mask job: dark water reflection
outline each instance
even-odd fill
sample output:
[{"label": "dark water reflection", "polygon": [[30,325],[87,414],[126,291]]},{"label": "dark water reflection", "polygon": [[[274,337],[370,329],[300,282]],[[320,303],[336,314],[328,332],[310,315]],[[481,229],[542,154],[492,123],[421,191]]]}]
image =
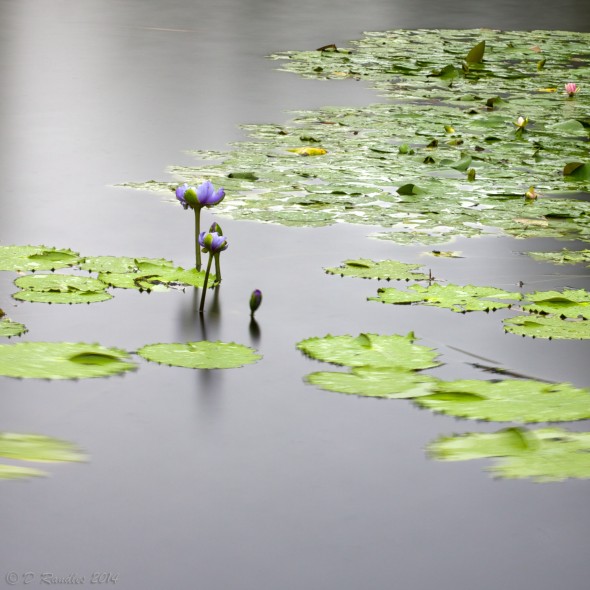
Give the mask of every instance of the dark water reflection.
[{"label": "dark water reflection", "polygon": [[[424,247],[404,247],[365,238],[374,228],[338,226],[320,229],[293,229],[223,220],[231,245],[224,255],[224,287],[209,294],[205,314],[198,314],[199,290],[144,294],[117,292],[114,300],[90,306],[46,306],[13,302],[10,273],[0,273],[0,307],[30,328],[25,340],[93,341],[134,350],[147,343],[210,339],[254,345],[265,360],[237,371],[188,371],[139,362],[138,372],[121,377],[66,383],[0,379],[0,431],[37,432],[76,441],[92,455],[91,464],[51,467],[52,479],[0,485],[2,571],[89,575],[96,571],[119,572],[118,588],[294,589],[475,588],[587,588],[588,481],[545,485],[489,479],[478,462],[439,464],[425,458],[423,446],[443,433],[498,430],[497,425],[460,421],[416,409],[408,403],[361,399],[318,391],[303,384],[302,376],[322,366],[298,354],[294,343],[311,335],[415,331],[423,343],[438,348],[446,364],[435,372],[445,378],[488,376],[472,366],[475,354],[505,368],[545,379],[590,385],[587,343],[527,340],[502,333],[501,321],[510,311],[465,316],[431,308],[399,308],[364,301],[376,291],[376,283],[326,276],[322,269],[350,257],[391,258],[425,263],[446,280],[529,290],[588,286],[588,269],[534,263],[521,251],[558,249],[566,244],[491,238],[453,243],[466,257],[459,260],[424,258]],[[205,1],[7,0],[0,2],[0,111],[3,139],[0,163],[0,244],[43,243],[74,248],[84,253],[166,257],[190,266],[192,216],[152,195],[113,188],[117,181],[162,177],[168,163],[192,163],[186,149],[220,149],[241,138],[239,123],[286,121],[285,111],[334,104],[361,105],[377,100],[371,91],[357,82],[321,83],[277,72],[261,56],[280,49],[314,47],[358,37],[363,30],[409,27],[555,28],[590,31],[588,2],[564,2],[539,9],[534,2],[388,1]],[[255,287],[264,291],[264,303],[251,322],[247,300]]]}]

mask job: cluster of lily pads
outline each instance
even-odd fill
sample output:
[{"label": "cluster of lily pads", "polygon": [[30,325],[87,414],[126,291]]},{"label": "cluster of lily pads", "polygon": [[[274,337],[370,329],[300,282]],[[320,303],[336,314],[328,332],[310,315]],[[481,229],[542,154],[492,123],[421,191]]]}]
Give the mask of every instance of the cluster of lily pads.
[{"label": "cluster of lily pads", "polygon": [[[444,381],[421,372],[439,365],[436,350],[415,343],[415,335],[411,333],[406,336],[367,334],[311,338],[298,342],[298,348],[313,359],[350,368],[349,372],[333,371],[314,372],[306,377],[307,382],[325,390],[367,397],[411,400],[420,407],[457,417],[487,421],[528,423],[572,421],[590,418],[590,390],[578,388],[566,383],[554,384],[539,381],[511,379],[496,381],[470,380]],[[528,432],[522,428],[511,428],[509,441],[505,430],[490,434],[471,434],[441,438],[429,447],[433,456],[447,460],[456,460],[480,457],[509,457],[511,461],[495,470],[502,477],[531,477],[540,481],[558,480],[570,477],[590,478],[590,433],[573,433],[560,429],[544,429]],[[525,441],[518,445],[512,440],[516,435]]]},{"label": "cluster of lily pads", "polygon": [[[431,276],[419,271],[420,265],[410,264],[392,260],[376,261],[366,259],[347,260],[339,267],[326,268],[326,273],[344,276],[415,282],[405,290],[389,287],[379,288],[376,297],[368,297],[370,301],[401,305],[420,304],[446,308],[456,312],[490,311],[517,307],[527,314],[504,319],[504,329],[508,332],[529,337],[556,339],[590,339],[590,294],[585,289],[527,293],[511,292],[495,287],[447,284],[435,281]],[[424,286],[418,282],[428,282]]]},{"label": "cluster of lily pads", "polygon": [[[196,181],[206,177],[223,182],[227,194],[219,212],[237,219],[252,219],[299,226],[322,226],[339,221],[383,226],[379,237],[403,243],[440,243],[456,236],[473,236],[499,229],[512,236],[590,240],[590,203],[575,198],[589,189],[590,171],[588,151],[590,92],[570,80],[590,78],[589,35],[548,31],[518,32],[480,31],[400,31],[370,33],[347,49],[328,46],[316,51],[286,52],[274,55],[284,69],[309,78],[367,80],[384,96],[383,102],[362,108],[339,107],[299,112],[291,125],[247,125],[252,140],[234,144],[231,152],[195,152],[197,158],[223,160],[207,167],[171,167],[172,173]],[[170,182],[127,183],[129,187],[161,191],[175,189]],[[556,193],[572,196],[568,199],[550,197]]]},{"label": "cluster of lily pads", "polygon": [[[21,290],[12,296],[21,301],[63,304],[88,303],[104,301],[113,297],[106,290],[111,287],[148,291],[190,286],[201,287],[206,291],[212,258],[228,246],[219,232],[200,233],[201,246],[211,254],[206,272],[195,269],[187,270],[176,266],[169,260],[105,256],[85,257],[69,249],[50,248],[43,246],[0,246],[0,271],[31,272],[14,280]],[[19,378],[76,379],[114,375],[134,370],[137,365],[130,360],[131,353],[121,349],[103,347],[98,344],[57,342],[22,342],[14,344],[0,344],[0,376]],[[253,349],[236,343],[200,341],[199,342],[147,344],[135,353],[148,361],[174,366],[197,369],[220,369],[240,367],[255,362],[261,358]],[[0,457],[30,461],[81,461],[85,456],[71,444],[51,437],[0,432]],[[0,464],[0,479],[11,479],[45,474],[41,471],[20,466]],[[0,336],[8,337],[19,336],[26,332],[25,325],[9,320],[0,309]],[[66,268],[97,273],[96,278],[75,274],[62,274],[54,271]],[[262,296],[259,291],[254,291],[250,303],[252,316],[260,304]],[[218,284],[221,275],[218,271],[213,277],[213,284]]]}]

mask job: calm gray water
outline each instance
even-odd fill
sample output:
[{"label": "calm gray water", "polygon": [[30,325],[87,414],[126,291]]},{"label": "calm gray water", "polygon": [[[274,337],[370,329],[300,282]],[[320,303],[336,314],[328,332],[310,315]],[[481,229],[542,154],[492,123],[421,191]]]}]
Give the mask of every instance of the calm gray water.
[{"label": "calm gray water", "polygon": [[[118,574],[116,588],[144,590],[167,588],[217,590],[424,590],[520,588],[583,590],[588,589],[588,481],[553,484],[493,480],[483,471],[487,462],[437,463],[425,457],[424,446],[444,433],[497,430],[498,426],[433,415],[404,402],[363,399],[320,391],[303,383],[303,375],[323,367],[298,353],[294,344],[306,337],[360,332],[403,333],[414,330],[422,343],[438,348],[446,364],[436,374],[446,377],[486,377],[469,365],[474,359],[456,349],[471,351],[492,363],[539,378],[589,386],[588,344],[527,340],[502,333],[502,312],[465,316],[438,309],[394,307],[364,301],[375,293],[376,283],[326,276],[322,269],[354,256],[424,262],[424,247],[402,247],[366,238],[371,227],[296,229],[223,220],[231,245],[224,255],[224,283],[217,301],[200,320],[192,291],[148,295],[118,291],[113,301],[89,306],[19,304],[11,299],[13,274],[0,272],[0,307],[30,328],[24,340],[87,341],[134,350],[145,343],[216,339],[256,346],[265,357],[260,363],[234,371],[189,371],[140,362],[139,371],[122,377],[75,382],[46,382],[0,378],[0,431],[37,432],[74,441],[91,455],[90,463],[49,466],[52,478],[0,484],[0,584],[7,574],[33,573],[36,586],[42,573],[82,577],[89,586],[93,572]],[[168,163],[191,163],[188,149],[223,149],[240,138],[239,123],[287,121],[289,109],[374,103],[376,95],[358,82],[326,83],[280,73],[263,56],[276,50],[312,48],[359,37],[363,30],[446,27],[543,28],[590,31],[590,7],[587,2],[538,3],[411,0],[324,1],[204,0],[0,0],[0,110],[2,137],[0,164],[0,244],[44,244],[72,248],[83,253],[165,257],[189,267],[192,259],[191,216],[156,195],[114,188],[117,181],[165,178]],[[548,244],[493,238],[452,245],[470,255],[463,260],[429,260],[434,272],[452,281],[536,289],[588,286],[588,272],[532,262],[518,253]],[[249,330],[248,297],[254,287],[264,290],[264,302],[258,314],[259,336]]]}]

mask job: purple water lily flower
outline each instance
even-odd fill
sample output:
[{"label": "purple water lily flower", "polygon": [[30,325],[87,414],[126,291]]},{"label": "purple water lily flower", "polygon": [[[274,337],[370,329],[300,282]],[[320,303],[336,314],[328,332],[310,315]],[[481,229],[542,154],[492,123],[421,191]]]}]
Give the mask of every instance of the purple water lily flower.
[{"label": "purple water lily flower", "polygon": [[222,201],[225,195],[224,189],[220,188],[216,192],[211,181],[205,181],[196,189],[197,199],[200,205],[210,207],[216,205]]},{"label": "purple water lily flower", "polygon": [[187,183],[182,184],[184,185],[179,185],[176,189],[176,197],[185,210],[188,209],[189,206],[184,196],[186,192],[189,188],[193,188],[194,187],[189,187]]},{"label": "purple water lily flower", "polygon": [[223,236],[219,235],[215,232],[200,232],[198,241],[204,252],[208,252],[214,254],[226,250],[228,247],[228,243],[227,239]]}]

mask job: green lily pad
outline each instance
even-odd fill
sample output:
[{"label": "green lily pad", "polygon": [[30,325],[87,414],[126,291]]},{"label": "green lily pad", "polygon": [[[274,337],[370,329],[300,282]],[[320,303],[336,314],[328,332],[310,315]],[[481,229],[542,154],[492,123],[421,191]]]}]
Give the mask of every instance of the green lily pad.
[{"label": "green lily pad", "polygon": [[[147,261],[152,259],[136,259],[128,257],[102,256],[85,257],[82,262],[78,264],[79,268],[90,272],[105,273],[127,273],[136,271],[137,267],[138,261]],[[153,261],[162,263],[167,262],[162,259],[157,260],[153,258]]]},{"label": "green lily pad", "polygon": [[50,248],[43,246],[0,246],[0,270],[17,271],[53,270],[73,266],[79,261],[79,254],[68,249],[62,249]]},{"label": "green lily pad", "polygon": [[112,375],[135,369],[135,365],[127,361],[129,355],[125,351],[114,348],[106,348],[97,344],[52,342],[24,342],[20,343],[0,345],[0,375],[19,378],[71,379],[99,377]]},{"label": "green lily pad", "polygon": [[429,276],[415,271],[422,266],[415,264],[411,264],[390,260],[380,261],[376,262],[368,259],[357,259],[355,260],[346,260],[340,267],[328,268],[325,269],[327,273],[337,275],[371,279],[400,280],[426,280]]},{"label": "green lily pad", "polygon": [[[37,462],[77,462],[86,460],[86,456],[73,444],[63,440],[40,435],[8,433],[0,433],[0,457],[18,460]],[[47,475],[44,471],[21,466],[0,464],[0,479],[17,479],[29,477]]]},{"label": "green lily pad", "polygon": [[137,354],[150,361],[173,366],[197,369],[218,369],[235,368],[254,363],[262,357],[249,347],[234,343],[199,341],[195,342],[163,344],[152,344],[144,346],[138,350]]},{"label": "green lily pad", "polygon": [[482,420],[519,422],[523,423],[536,422],[549,422],[578,420],[590,418],[590,390],[576,388],[568,384],[550,384],[529,380],[508,380],[496,382],[490,381],[462,380],[451,382],[440,382],[437,387],[437,392],[431,395],[420,397],[415,400],[420,406],[439,412],[459,417]]},{"label": "green lily pad", "polygon": [[586,320],[568,320],[553,316],[547,316],[540,315],[536,316],[518,316],[504,320],[504,327],[507,332],[518,335],[536,338],[555,339],[590,339],[590,321]]},{"label": "green lily pad", "polygon": [[354,367],[351,372],[317,372],[306,376],[306,382],[325,390],[367,397],[373,397],[394,399],[409,398],[431,394],[434,389],[435,379],[426,375],[398,367],[383,368],[363,367]]},{"label": "green lily pad", "polygon": [[[99,280],[103,281],[108,285],[116,288],[135,289],[143,291],[164,290],[174,286],[186,286],[203,287],[205,272],[194,269],[187,270],[180,267],[175,267],[171,261],[160,259],[134,259],[134,267],[132,272],[100,272],[98,276]],[[210,275],[210,286],[215,282],[215,275]]]},{"label": "green lily pad", "polygon": [[584,479],[590,478],[590,432],[572,432],[557,428],[545,428],[531,431],[521,428],[510,428],[494,433],[471,433],[440,438],[429,445],[428,452],[435,459],[443,461],[456,461],[487,458],[497,458],[501,459],[489,470],[495,475],[504,478],[530,478],[538,482],[559,481],[569,478]]},{"label": "green lily pad", "polygon": [[433,349],[415,344],[413,333],[406,336],[396,335],[361,334],[357,336],[333,336],[329,335],[322,338],[315,337],[304,340],[297,344],[297,348],[312,358],[325,362],[352,367],[393,368],[398,368],[406,370],[416,370],[434,367],[440,364],[436,359],[437,353]]},{"label": "green lily pad", "polygon": [[35,274],[21,277],[15,280],[15,285],[23,290],[12,295],[15,299],[32,302],[56,303],[60,304],[87,303],[105,301],[113,297],[105,291],[108,285],[99,280],[93,278],[74,275],[50,274]]},{"label": "green lily pad", "polygon": [[435,283],[429,286],[415,285],[410,286],[408,291],[403,291],[393,288],[379,288],[377,297],[368,298],[369,300],[395,304],[422,303],[428,305],[446,308],[456,312],[483,311],[490,311],[510,307],[512,303],[499,302],[494,300],[500,299],[519,300],[523,297],[518,292],[508,292],[504,290],[492,287],[461,286],[452,284],[441,285]]},{"label": "green lily pad", "polygon": [[577,290],[569,289],[562,292],[555,291],[537,292],[531,294],[527,294],[526,299],[533,304],[523,306],[524,310],[531,312],[543,314],[553,314],[560,317],[575,318],[582,317],[586,319],[590,319],[590,293],[582,289]]},{"label": "green lily pad", "polygon": [[581,162],[573,162],[566,164],[563,170],[563,175],[566,177],[577,180],[590,180],[590,164]]},{"label": "green lily pad", "polygon": [[2,318],[4,319],[0,319],[0,336],[7,337],[19,336],[27,331],[27,329],[22,323],[14,322],[6,318]]},{"label": "green lily pad", "polygon": [[585,249],[577,251],[568,250],[564,248],[559,252],[529,252],[528,254],[536,260],[558,264],[577,264],[588,263],[590,266],[590,249]]}]

